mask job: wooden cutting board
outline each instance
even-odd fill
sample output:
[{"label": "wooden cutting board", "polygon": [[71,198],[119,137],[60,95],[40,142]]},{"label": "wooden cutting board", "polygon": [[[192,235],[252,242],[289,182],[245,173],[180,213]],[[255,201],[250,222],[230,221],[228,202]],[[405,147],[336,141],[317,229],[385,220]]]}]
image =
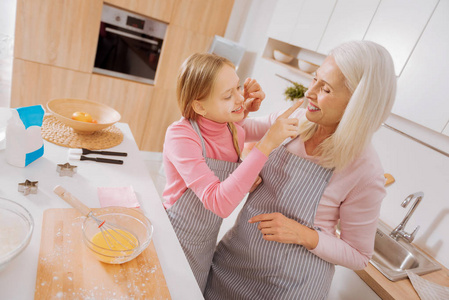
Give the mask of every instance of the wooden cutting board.
[{"label": "wooden cutting board", "polygon": [[42,233],[35,291],[35,299],[65,299],[69,298],[84,299],[171,299],[161,267],[154,247],[153,242],[137,257],[129,262],[118,265],[113,265],[100,262],[90,252],[83,242],[81,227],[83,219],[75,209],[58,209],[49,209],[44,212],[43,218]]}]

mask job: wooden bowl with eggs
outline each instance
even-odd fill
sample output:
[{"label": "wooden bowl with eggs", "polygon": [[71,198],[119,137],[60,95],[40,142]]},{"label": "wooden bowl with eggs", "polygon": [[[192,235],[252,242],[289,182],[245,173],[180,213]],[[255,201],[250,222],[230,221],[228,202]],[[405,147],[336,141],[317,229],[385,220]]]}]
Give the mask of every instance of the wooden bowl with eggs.
[{"label": "wooden bowl with eggs", "polygon": [[114,109],[104,104],[97,102],[81,99],[76,99],[64,98],[62,99],[56,99],[50,100],[47,104],[47,108],[53,115],[53,116],[64,124],[72,128],[75,132],[85,134],[90,134],[108,127],[116,123],[121,119],[121,115]]}]

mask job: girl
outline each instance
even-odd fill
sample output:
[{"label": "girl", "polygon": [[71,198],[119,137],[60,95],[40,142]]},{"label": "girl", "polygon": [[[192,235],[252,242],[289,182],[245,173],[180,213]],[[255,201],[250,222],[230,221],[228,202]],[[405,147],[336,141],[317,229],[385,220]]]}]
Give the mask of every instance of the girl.
[{"label": "girl", "polygon": [[240,162],[241,147],[244,142],[244,131],[236,122],[242,121],[249,110],[256,111],[264,95],[259,86],[254,80],[246,80],[245,85],[245,96],[254,98],[246,106],[239,84],[239,78],[236,73],[234,65],[227,59],[211,54],[194,54],[187,59],[181,67],[177,85],[177,99],[182,115],[181,119],[169,126],[166,133],[163,154],[163,161],[167,179],[167,183],[163,195],[168,215],[201,290],[205,287],[222,219],[228,216],[243,199],[253,185],[260,183],[260,178],[255,182],[271,151],[288,137],[296,137],[298,120],[287,118],[300,104],[296,104],[279,117],[264,137],[256,145],[244,160]]}]

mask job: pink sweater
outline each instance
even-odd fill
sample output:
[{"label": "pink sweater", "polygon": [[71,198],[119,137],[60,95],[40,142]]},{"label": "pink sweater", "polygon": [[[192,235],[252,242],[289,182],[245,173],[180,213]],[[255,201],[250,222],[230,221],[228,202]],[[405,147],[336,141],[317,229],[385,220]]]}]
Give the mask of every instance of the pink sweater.
[{"label": "pink sweater", "polygon": [[[178,200],[188,187],[200,198],[206,208],[223,218],[228,217],[243,199],[250,189],[268,158],[256,148],[252,150],[241,164],[225,181],[221,182],[208,167],[202,154],[202,148],[199,136],[194,130],[187,119],[183,118],[170,125],[166,133],[163,154],[163,160],[167,181],[163,196],[165,200],[164,206],[167,210]],[[198,124],[205,142],[207,157],[226,161],[237,162],[238,157],[233,145],[231,134],[226,123],[218,123],[199,117]],[[245,134],[242,128],[236,124],[240,148],[243,148]]]},{"label": "pink sweater", "polygon": [[[357,270],[365,268],[372,255],[374,246],[374,240],[381,203],[386,194],[384,186],[385,181],[384,172],[377,154],[371,144],[358,158],[341,171],[334,173],[324,192],[316,212],[315,221],[315,226],[320,228],[319,235],[319,242],[316,248],[310,251],[326,261],[352,269]],[[258,141],[265,133],[281,112],[266,117],[247,119],[242,122],[246,133],[247,141]],[[318,158],[307,155],[303,141],[299,137],[287,145],[287,150],[294,154],[317,163]],[[300,118],[306,111],[302,109],[298,109],[290,117]],[[340,239],[336,234],[336,226],[340,219]]]}]

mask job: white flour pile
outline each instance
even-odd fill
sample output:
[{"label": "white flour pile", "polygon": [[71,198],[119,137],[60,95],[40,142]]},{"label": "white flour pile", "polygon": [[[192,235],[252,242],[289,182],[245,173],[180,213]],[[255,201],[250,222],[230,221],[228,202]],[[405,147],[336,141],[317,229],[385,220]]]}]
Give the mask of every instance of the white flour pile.
[{"label": "white flour pile", "polygon": [[7,212],[1,212],[0,215],[0,260],[5,255],[15,249],[21,242],[26,234],[23,222],[19,218],[18,216]]}]

